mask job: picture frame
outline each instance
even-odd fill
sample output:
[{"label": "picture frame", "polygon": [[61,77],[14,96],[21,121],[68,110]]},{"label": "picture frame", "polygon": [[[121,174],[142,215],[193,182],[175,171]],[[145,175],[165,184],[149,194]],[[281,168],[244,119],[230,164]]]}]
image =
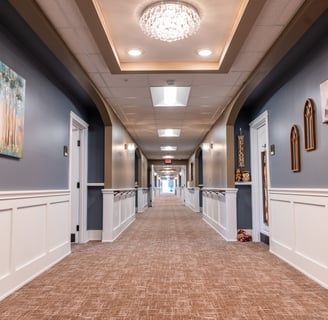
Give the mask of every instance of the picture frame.
[{"label": "picture frame", "polygon": [[245,137],[243,133],[242,134],[242,130],[240,127],[239,134],[237,137],[237,144],[238,162],[238,167],[240,168],[244,168],[245,166]]},{"label": "picture frame", "polygon": [[294,124],[291,128],[290,133],[290,146],[291,166],[291,170],[294,172],[298,172],[301,170],[300,159],[300,146],[299,131],[297,125]]},{"label": "picture frame", "polygon": [[322,123],[328,123],[328,79],[320,84],[320,89],[321,105],[322,119]]},{"label": "picture frame", "polygon": [[303,112],[304,124],[304,149],[307,151],[311,151],[316,149],[316,144],[315,123],[315,113],[314,104],[312,100],[313,99],[308,98],[305,103]]},{"label": "picture frame", "polygon": [[25,79],[19,75],[7,65],[0,61],[0,154],[11,157],[19,158],[23,157],[24,127],[25,97]]}]

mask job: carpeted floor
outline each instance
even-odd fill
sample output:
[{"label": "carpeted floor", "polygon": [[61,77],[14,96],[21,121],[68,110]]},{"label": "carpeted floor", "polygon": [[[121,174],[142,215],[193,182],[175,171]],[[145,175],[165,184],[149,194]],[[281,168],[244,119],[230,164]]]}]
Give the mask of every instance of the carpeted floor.
[{"label": "carpeted floor", "polygon": [[61,262],[0,303],[0,320],[29,319],[151,319],[157,320],[164,319],[246,319],[250,320],[265,319],[285,320],[298,319],[310,320],[315,319],[328,319],[328,291],[269,253],[267,245],[252,243],[227,243],[201,220],[201,215],[192,212],[172,196],[167,195],[156,201],[154,206],[137,215],[137,221],[113,243],[94,242],[82,245],[73,246],[73,253]]}]

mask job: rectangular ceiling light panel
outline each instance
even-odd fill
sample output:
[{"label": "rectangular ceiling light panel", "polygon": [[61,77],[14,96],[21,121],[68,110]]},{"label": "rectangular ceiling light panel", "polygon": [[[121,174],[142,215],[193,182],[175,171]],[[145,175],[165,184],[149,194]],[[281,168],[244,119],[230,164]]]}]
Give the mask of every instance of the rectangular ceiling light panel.
[{"label": "rectangular ceiling light panel", "polygon": [[180,131],[182,130],[178,129],[158,129],[158,136],[161,137],[179,137],[180,135]]},{"label": "rectangular ceiling light panel", "polygon": [[188,101],[190,92],[190,87],[180,87],[168,86],[166,87],[151,87],[150,86],[153,105],[155,107],[183,107],[187,106]]},{"label": "rectangular ceiling light panel", "polygon": [[177,147],[175,146],[162,146],[160,147],[161,151],[176,151],[177,149]]}]

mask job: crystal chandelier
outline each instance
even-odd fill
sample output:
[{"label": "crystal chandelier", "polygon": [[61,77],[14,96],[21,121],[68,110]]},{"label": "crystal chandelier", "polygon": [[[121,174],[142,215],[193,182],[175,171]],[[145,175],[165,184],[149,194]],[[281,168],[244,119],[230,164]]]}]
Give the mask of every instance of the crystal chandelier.
[{"label": "crystal chandelier", "polygon": [[200,23],[200,17],[196,9],[191,5],[182,1],[159,1],[148,6],[143,12],[139,21],[142,31],[148,36],[162,41],[171,42],[186,38],[194,34],[199,29]]}]

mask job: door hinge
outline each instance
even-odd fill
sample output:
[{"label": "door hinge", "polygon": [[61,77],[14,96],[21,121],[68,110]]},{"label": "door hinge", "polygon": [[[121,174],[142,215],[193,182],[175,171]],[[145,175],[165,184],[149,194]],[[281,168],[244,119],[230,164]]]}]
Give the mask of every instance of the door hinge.
[{"label": "door hinge", "polygon": [[75,233],[72,233],[71,236],[71,243],[75,243]]},{"label": "door hinge", "polygon": [[80,140],[77,140],[77,146],[80,147]]},{"label": "door hinge", "polygon": [[79,225],[76,225],[76,230],[78,233],[79,229]]},{"label": "door hinge", "polygon": [[80,186],[80,182],[77,182],[76,188],[77,187],[79,190]]}]

